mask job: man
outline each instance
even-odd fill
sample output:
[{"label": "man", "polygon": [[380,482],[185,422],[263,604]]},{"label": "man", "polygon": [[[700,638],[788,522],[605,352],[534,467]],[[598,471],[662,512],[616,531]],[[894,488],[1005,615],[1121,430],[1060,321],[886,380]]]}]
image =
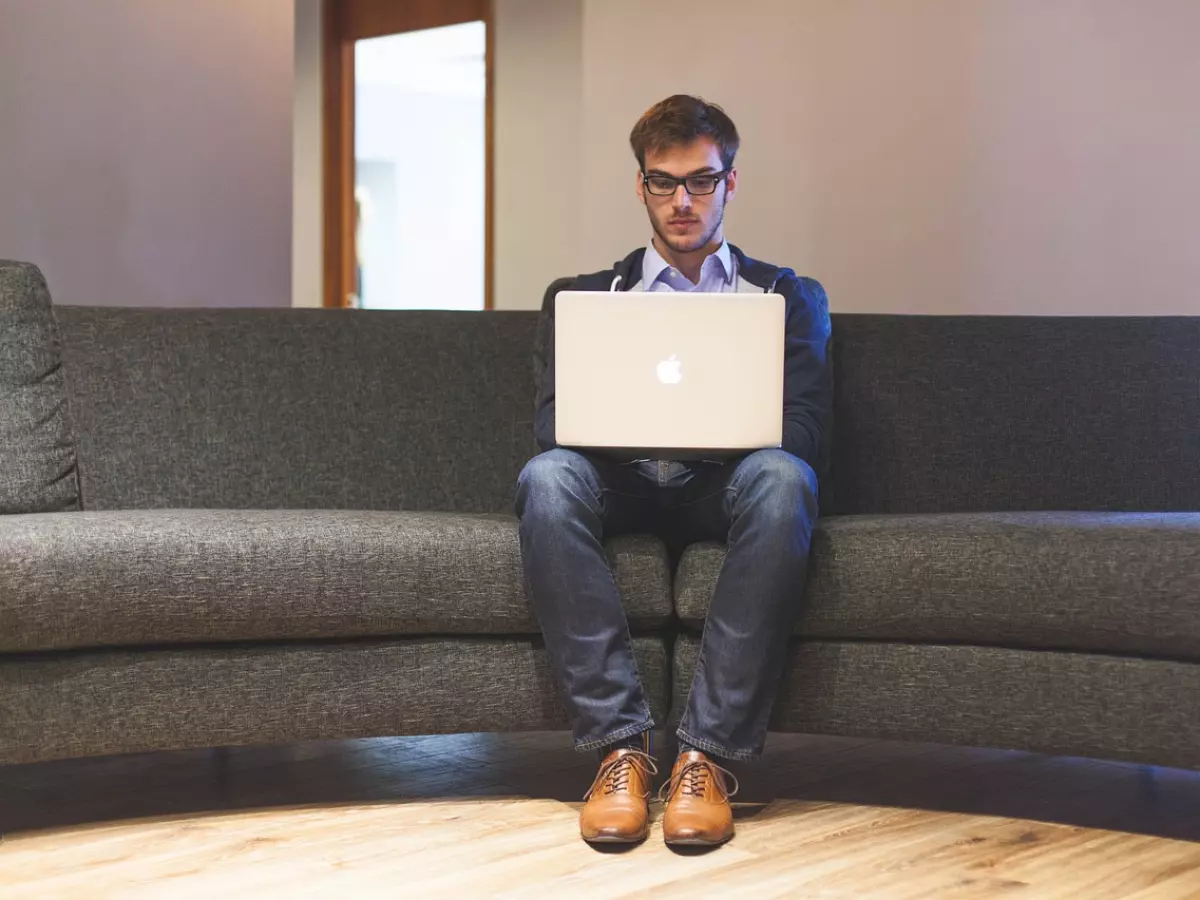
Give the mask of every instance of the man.
[{"label": "man", "polygon": [[720,108],[695,97],[675,95],[653,106],[636,124],[629,138],[639,166],[635,193],[646,208],[653,233],[652,240],[609,270],[575,279],[573,290],[780,292],[786,297],[785,389],[782,449],[761,450],[726,463],[617,462],[555,446],[553,334],[550,338],[534,426],[541,452],[520,474],[516,498],[523,562],[533,602],[571,719],[576,748],[600,750],[601,765],[581,814],[581,835],[590,842],[638,842],[648,834],[651,778],[657,771],[648,739],[654,724],[633,660],[627,622],[604,551],[604,539],[620,532],[657,531],[684,543],[708,538],[726,541],[729,549],[711,604],[696,672],[677,733],[681,749],[665,786],[664,837],[673,845],[718,845],[734,835],[729,797],[736,784],[719,760],[754,760],[761,754],[793,620],[801,601],[812,529],[817,515],[817,482],[830,427],[832,390],[828,356],[830,327],[826,295],[818,282],[749,258],[723,238],[723,215],[739,183],[734,161],[740,142],[734,123]]}]

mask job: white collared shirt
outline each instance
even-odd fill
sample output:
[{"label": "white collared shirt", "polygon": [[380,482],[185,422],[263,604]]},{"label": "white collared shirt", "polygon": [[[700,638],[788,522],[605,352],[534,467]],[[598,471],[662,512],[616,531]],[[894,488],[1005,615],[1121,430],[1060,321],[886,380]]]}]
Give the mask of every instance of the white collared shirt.
[{"label": "white collared shirt", "polygon": [[640,288],[648,292],[659,292],[668,291],[718,293],[737,291],[737,265],[727,241],[723,241],[719,248],[704,259],[698,283],[694,284],[681,272],[664,259],[651,241],[647,247],[643,258]]}]

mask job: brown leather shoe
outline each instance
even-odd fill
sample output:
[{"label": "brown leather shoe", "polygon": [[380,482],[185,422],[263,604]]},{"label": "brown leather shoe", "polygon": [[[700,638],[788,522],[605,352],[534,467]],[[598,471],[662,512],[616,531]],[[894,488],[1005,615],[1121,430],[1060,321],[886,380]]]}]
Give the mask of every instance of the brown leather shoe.
[{"label": "brown leather shoe", "polygon": [[620,747],[606,756],[592,785],[585,797],[587,801],[580,814],[581,835],[585,841],[599,843],[635,843],[645,839],[650,831],[648,801],[653,776],[659,772],[654,760],[648,752]]},{"label": "brown leather shoe", "polygon": [[737,780],[733,775],[710,760],[707,755],[699,751],[692,750],[679,754],[670,779],[659,794],[666,793],[666,807],[663,819],[664,840],[668,845],[687,846],[715,846],[724,843],[734,836],[734,827],[732,811],[729,798],[737,793]]}]

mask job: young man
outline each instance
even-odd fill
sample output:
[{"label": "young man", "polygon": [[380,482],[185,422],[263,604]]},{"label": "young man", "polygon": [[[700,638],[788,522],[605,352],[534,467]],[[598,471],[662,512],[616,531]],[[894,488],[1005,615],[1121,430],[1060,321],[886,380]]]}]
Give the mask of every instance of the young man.
[{"label": "young man", "polygon": [[725,240],[722,228],[725,205],[734,198],[739,177],[733,163],[740,143],[734,123],[719,107],[678,94],[655,105],[635,124],[630,140],[639,166],[635,193],[646,208],[654,237],[610,270],[577,278],[576,290],[779,292],[786,297],[786,335],[782,449],[762,450],[726,463],[618,462],[556,447],[553,336],[549,339],[535,426],[541,452],[520,474],[516,498],[523,562],[533,601],[572,723],[576,748],[600,750],[601,765],[581,814],[581,835],[592,842],[635,842],[644,839],[649,829],[648,800],[656,768],[648,738],[654,723],[636,671],[625,614],[605,555],[604,539],[619,532],[658,531],[683,542],[714,538],[728,543],[727,556],[711,602],[698,665],[678,730],[680,752],[665,787],[664,837],[671,844],[720,845],[734,834],[729,796],[736,787],[719,760],[753,760],[761,754],[792,624],[801,601],[813,525],[817,515],[817,483],[830,427],[832,389],[828,355],[830,325],[826,295],[818,282],[749,258]]}]

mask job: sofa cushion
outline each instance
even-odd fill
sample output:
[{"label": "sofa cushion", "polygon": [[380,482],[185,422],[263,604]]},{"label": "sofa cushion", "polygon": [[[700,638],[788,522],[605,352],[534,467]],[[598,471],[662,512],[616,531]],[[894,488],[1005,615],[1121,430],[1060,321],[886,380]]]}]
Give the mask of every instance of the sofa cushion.
[{"label": "sofa cushion", "polygon": [[[414,635],[539,634],[539,629],[524,591],[515,517],[439,513],[304,511],[216,511],[194,510],[14,516],[0,519],[0,653],[108,646],[137,646],[227,641],[260,641]],[[629,536],[612,541],[608,549],[634,631],[662,625],[671,613],[666,551],[656,538]]]},{"label": "sofa cushion", "polygon": [[[433,637],[92,651],[0,658],[0,765],[68,757],[205,747],[457,732],[564,729],[568,725],[544,644],[530,636],[486,637]],[[669,690],[668,652],[662,637],[634,637],[630,644],[655,721],[665,720]]]},{"label": "sofa cushion", "polygon": [[[1085,650],[1200,660],[1200,514],[997,513],[990,514],[836,517],[821,521],[815,532],[807,593],[795,630],[798,634],[821,638],[990,645],[1029,648]],[[681,559],[675,587],[677,611],[686,625],[694,629],[703,623],[726,549],[716,543],[689,546]]]},{"label": "sofa cushion", "polygon": [[[1000,748],[1190,768],[1200,767],[1200,718],[1195,715],[1195,699],[1200,693],[1200,666],[1185,662],[1094,654],[968,646],[922,645],[882,642],[794,641],[790,644],[770,725],[775,731]],[[675,643],[672,669],[674,718],[689,690],[699,657],[699,640],[686,634]]]},{"label": "sofa cushion", "polygon": [[61,363],[58,333],[45,280],[36,266],[0,259],[0,514],[62,511],[79,509],[76,462]]}]

